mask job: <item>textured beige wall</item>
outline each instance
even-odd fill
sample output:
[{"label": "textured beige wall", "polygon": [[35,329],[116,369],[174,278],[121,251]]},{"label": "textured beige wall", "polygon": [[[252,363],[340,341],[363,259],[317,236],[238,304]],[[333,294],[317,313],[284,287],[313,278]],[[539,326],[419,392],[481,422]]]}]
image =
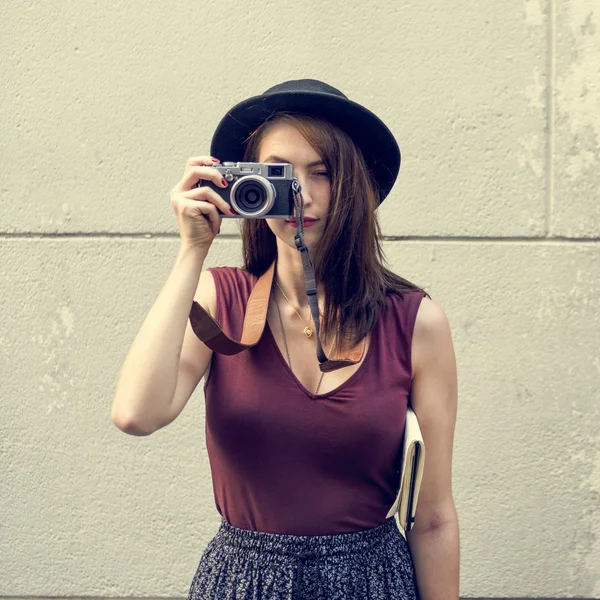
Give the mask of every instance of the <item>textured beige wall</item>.
[{"label": "textured beige wall", "polygon": [[[218,527],[205,451],[202,391],[197,391],[179,420],[147,439],[127,436],[110,424],[110,408],[118,371],[131,341],[164,282],[176,256],[179,239],[168,196],[188,157],[206,152],[216,123],[231,104],[286,79],[316,76],[378,112],[399,139],[404,159],[398,184],[380,212],[387,240],[384,247],[395,271],[424,286],[445,309],[452,325],[459,370],[459,397],[454,486],[461,527],[463,596],[600,596],[600,14],[596,0],[509,0],[498,2],[303,1],[183,2],[158,3],[12,0],[0,9],[0,69],[3,90],[0,117],[0,370],[2,415],[0,419],[0,596],[185,596],[203,548]],[[211,252],[209,264],[239,264],[239,241],[230,222]]]}]

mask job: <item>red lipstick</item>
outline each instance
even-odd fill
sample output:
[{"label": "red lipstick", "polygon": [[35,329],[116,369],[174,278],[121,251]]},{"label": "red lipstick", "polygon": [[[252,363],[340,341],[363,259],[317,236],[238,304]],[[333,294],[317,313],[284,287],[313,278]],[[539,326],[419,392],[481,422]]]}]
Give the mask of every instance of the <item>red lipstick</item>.
[{"label": "red lipstick", "polygon": [[[305,228],[310,227],[316,223],[319,220],[311,217],[304,217],[303,221],[304,227]],[[289,219],[285,221],[289,226],[296,227],[296,220],[294,219]]]}]

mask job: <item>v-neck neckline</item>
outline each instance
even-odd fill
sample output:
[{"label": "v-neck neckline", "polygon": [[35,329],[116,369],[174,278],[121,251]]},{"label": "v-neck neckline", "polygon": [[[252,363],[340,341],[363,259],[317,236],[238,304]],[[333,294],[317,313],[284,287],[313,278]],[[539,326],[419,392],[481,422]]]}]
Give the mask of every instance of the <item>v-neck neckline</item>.
[{"label": "v-neck neckline", "polygon": [[335,394],[353,383],[356,378],[361,375],[372,352],[374,334],[379,325],[379,318],[371,332],[369,342],[362,361],[357,370],[346,380],[330,391],[318,394],[311,393],[298,378],[291,368],[282,353],[273,334],[267,318],[265,324],[265,330],[268,334],[269,339],[277,354],[291,378],[304,394],[310,398],[316,400],[326,398]]}]

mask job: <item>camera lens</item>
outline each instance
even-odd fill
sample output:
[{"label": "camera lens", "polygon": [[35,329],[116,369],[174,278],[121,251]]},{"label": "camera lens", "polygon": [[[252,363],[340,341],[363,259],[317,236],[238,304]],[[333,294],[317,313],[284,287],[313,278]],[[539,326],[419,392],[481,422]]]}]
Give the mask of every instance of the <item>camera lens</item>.
[{"label": "camera lens", "polygon": [[263,186],[254,181],[249,181],[247,182],[241,182],[236,192],[236,200],[239,206],[246,212],[257,212],[266,199],[266,194]]},{"label": "camera lens", "polygon": [[283,175],[283,167],[281,166],[270,166],[268,169],[268,173],[269,177],[282,177]]},{"label": "camera lens", "polygon": [[230,193],[231,203],[236,212],[244,217],[253,218],[260,218],[267,214],[273,207],[275,196],[275,188],[266,178],[253,175],[248,175],[238,179],[233,186]]}]

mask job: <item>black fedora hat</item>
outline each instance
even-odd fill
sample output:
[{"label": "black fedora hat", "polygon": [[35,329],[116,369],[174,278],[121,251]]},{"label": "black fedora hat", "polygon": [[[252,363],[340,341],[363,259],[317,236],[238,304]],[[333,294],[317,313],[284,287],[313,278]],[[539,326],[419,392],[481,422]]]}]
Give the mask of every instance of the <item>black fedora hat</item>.
[{"label": "black fedora hat", "polygon": [[279,111],[294,111],[322,118],[336,125],[350,135],[354,142],[361,150],[366,162],[381,190],[381,202],[388,195],[398,175],[401,159],[399,147],[393,135],[386,125],[373,113],[361,105],[349,99],[341,91],[320,81],[312,79],[303,79],[284,82],[269,89],[262,94],[245,100],[234,106],[219,123],[213,136],[211,144],[211,154],[224,161],[238,162],[243,160],[245,142],[252,131]]}]

